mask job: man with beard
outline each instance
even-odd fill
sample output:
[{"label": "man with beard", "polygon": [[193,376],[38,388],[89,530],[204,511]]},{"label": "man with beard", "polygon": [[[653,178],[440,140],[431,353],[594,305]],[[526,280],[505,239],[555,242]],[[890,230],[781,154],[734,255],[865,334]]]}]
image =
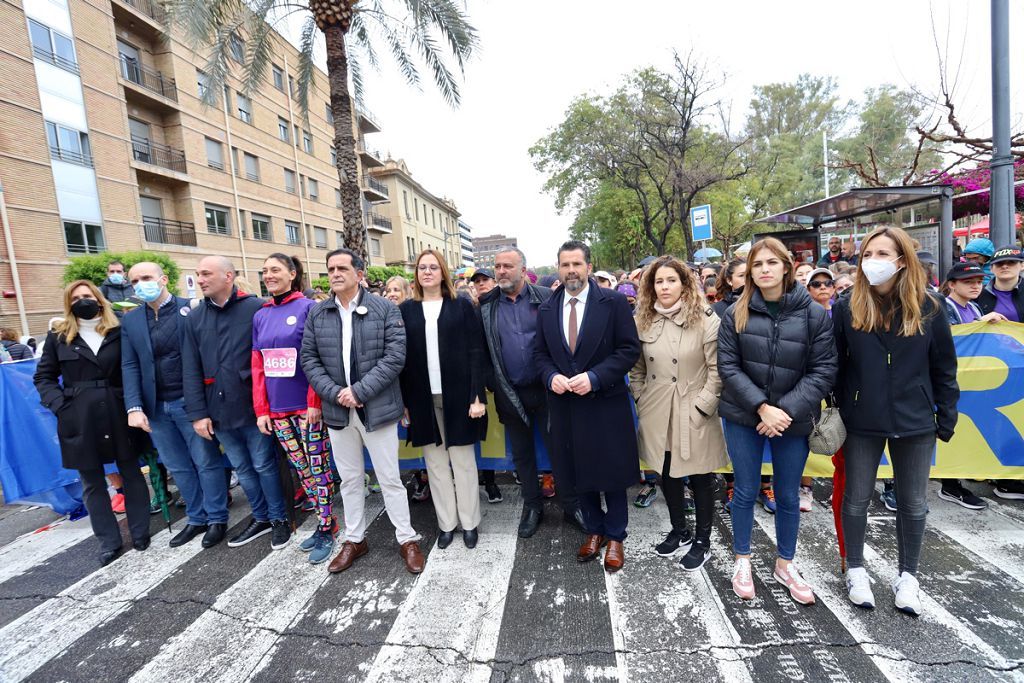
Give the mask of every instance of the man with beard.
[{"label": "man with beard", "polygon": [[822,255],[816,266],[826,268],[835,263],[841,261],[847,261],[847,259],[842,253],[842,246],[841,239],[837,236],[831,236],[828,242],[828,251]]},{"label": "man with beard", "polygon": [[627,488],[639,479],[638,449],[635,428],[625,376],[639,357],[641,348],[632,312],[624,294],[600,288],[591,277],[590,247],[573,239],[561,246],[558,252],[559,277],[563,284],[538,310],[535,364],[548,392],[552,445],[551,455],[557,481],[574,483],[588,536],[576,557],[581,563],[595,559],[604,544],[608,546],[603,563],[607,572],[617,572],[624,564],[623,542],[627,534]]},{"label": "man with beard", "polygon": [[[491,388],[494,393],[496,410],[508,436],[513,453],[513,459],[522,487],[523,510],[518,532],[520,537],[527,538],[535,534],[543,516],[542,492],[538,480],[538,470],[533,427],[538,424],[549,454],[552,450],[548,429],[548,407],[546,391],[534,361],[539,307],[551,297],[551,289],[529,283],[526,273],[526,257],[517,247],[505,247],[495,255],[496,287],[480,298],[481,319],[494,371]],[[583,529],[583,518],[570,480],[559,480],[557,491],[566,521]]]}]

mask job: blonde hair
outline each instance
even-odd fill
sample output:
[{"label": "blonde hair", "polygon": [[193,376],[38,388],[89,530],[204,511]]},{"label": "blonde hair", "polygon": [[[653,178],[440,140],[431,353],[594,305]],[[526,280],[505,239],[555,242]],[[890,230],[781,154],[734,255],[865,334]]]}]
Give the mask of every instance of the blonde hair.
[{"label": "blonde hair", "polygon": [[682,304],[681,312],[683,316],[684,324],[688,326],[700,319],[707,307],[696,277],[688,267],[673,256],[662,256],[650,265],[644,273],[640,285],[638,296],[637,311],[635,316],[637,327],[640,331],[646,331],[653,323],[659,314],[655,311],[654,306],[657,301],[657,294],[655,290],[655,283],[658,269],[669,268],[675,271],[679,277],[682,285],[680,300]]},{"label": "blonde hair", "polygon": [[785,266],[785,270],[783,278],[783,292],[786,293],[790,291],[795,283],[795,270],[791,253],[780,240],[772,237],[766,237],[753,244],[747,256],[747,270],[745,275],[743,292],[734,305],[734,313],[735,329],[737,333],[743,332],[749,319],[749,305],[756,287],[753,281],[753,262],[758,253],[766,249],[781,259]]},{"label": "blonde hair", "polygon": [[[917,257],[912,240],[904,230],[891,226],[880,226],[874,230],[863,240],[860,252],[864,253],[873,239],[880,236],[890,237],[906,265],[893,277],[897,280],[887,296],[880,294],[871,286],[861,267],[857,269],[853,291],[850,302],[853,329],[870,333],[889,330],[897,309],[901,311],[902,327],[898,332],[899,336],[908,337],[923,333],[923,304],[927,295],[925,270]],[[932,315],[938,309],[933,307]]]},{"label": "blonde hair", "polygon": [[457,295],[448,267],[443,256],[439,251],[432,249],[426,249],[420,253],[417,257],[414,269],[414,277],[412,285],[413,293],[413,299],[417,301],[423,301],[424,293],[418,277],[418,268],[421,260],[427,255],[432,255],[437,261],[440,267],[440,271],[442,276],[441,285],[441,289],[442,297],[451,299],[455,299]]},{"label": "blonde hair", "polygon": [[400,275],[394,275],[386,280],[383,294],[387,294],[387,289],[390,287],[391,283],[396,281],[400,283],[403,296],[403,302],[412,298],[412,288],[408,280],[404,277]]},{"label": "blonde hair", "polygon": [[100,305],[100,321],[97,327],[97,331],[100,335],[105,337],[108,331],[119,326],[119,321],[114,313],[111,305],[94,283],[88,280],[76,280],[66,286],[63,293],[64,320],[56,325],[54,330],[66,343],[70,343],[79,335],[79,329],[77,319],[71,311],[71,301],[72,293],[81,286],[86,286]]}]

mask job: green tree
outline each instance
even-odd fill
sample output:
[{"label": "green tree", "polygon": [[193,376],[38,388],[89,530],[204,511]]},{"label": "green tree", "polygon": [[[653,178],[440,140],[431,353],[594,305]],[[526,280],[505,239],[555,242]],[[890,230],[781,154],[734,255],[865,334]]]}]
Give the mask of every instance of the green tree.
[{"label": "green tree", "polygon": [[591,245],[595,267],[608,269],[619,267],[629,270],[642,258],[649,245],[643,230],[643,214],[635,194],[631,190],[616,185],[610,181],[603,181],[578,214],[570,230],[571,237],[585,241]]},{"label": "green tree", "polygon": [[217,103],[232,66],[232,43],[240,39],[245,43],[245,57],[241,75],[245,92],[252,93],[264,87],[273,52],[272,24],[298,12],[305,15],[300,38],[295,97],[303,117],[308,118],[309,94],[314,74],[314,52],[318,31],[323,34],[326,46],[327,70],[346,246],[366,258],[353,121],[353,102],[349,87],[350,77],[357,105],[363,98],[363,66],[379,67],[378,48],[390,54],[409,85],[420,86],[420,68],[425,64],[443,98],[453,106],[461,101],[457,78],[446,63],[445,54],[452,58],[460,74],[477,46],[479,37],[456,0],[308,0],[299,4],[286,0],[166,0],[165,5],[172,23],[182,29],[186,40],[194,47],[210,50],[204,72],[209,80],[204,99],[209,104]]},{"label": "green tree", "polygon": [[173,293],[177,294],[177,285],[180,275],[180,268],[170,257],[163,253],[142,251],[131,252],[107,252],[73,257],[65,268],[63,274],[63,284],[66,285],[76,280],[82,279],[89,280],[98,286],[107,278],[107,265],[112,261],[120,261],[124,264],[126,271],[139,262],[154,262],[160,265],[168,277],[168,289]]}]

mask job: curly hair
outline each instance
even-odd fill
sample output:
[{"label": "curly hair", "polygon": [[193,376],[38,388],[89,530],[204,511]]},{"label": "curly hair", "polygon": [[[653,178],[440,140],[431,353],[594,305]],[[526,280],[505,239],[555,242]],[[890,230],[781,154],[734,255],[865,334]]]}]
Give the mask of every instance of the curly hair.
[{"label": "curly hair", "polygon": [[707,304],[697,280],[697,276],[681,261],[671,256],[662,256],[650,265],[644,273],[639,287],[637,309],[635,316],[637,326],[640,331],[647,330],[660,314],[653,308],[657,300],[657,294],[655,290],[655,282],[659,269],[670,268],[675,270],[682,284],[681,298],[683,319],[686,326],[692,325],[699,320],[707,308]]}]

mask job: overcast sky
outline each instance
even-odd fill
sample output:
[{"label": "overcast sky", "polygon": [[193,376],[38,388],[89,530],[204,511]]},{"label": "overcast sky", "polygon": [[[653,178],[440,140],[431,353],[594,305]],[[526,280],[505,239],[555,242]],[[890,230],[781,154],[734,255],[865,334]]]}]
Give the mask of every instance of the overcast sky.
[{"label": "overcast sky", "polygon": [[[742,125],[753,85],[794,80],[802,72],[836,77],[844,98],[858,98],[865,89],[885,83],[937,92],[938,69],[930,18],[933,14],[942,42],[949,30],[950,77],[962,56],[956,101],[962,121],[980,135],[991,135],[989,2],[982,0],[861,0],[857,3],[788,0],[774,3],[746,1],[619,0],[468,0],[468,12],[482,39],[480,52],[466,70],[461,107],[453,111],[426,83],[422,93],[407,87],[385,58],[382,72],[368,77],[367,107],[376,114],[383,131],[370,137],[372,146],[406,160],[415,178],[435,194],[452,198],[477,235],[500,233],[517,236],[532,265],[553,264],[557,247],[566,237],[573,216],[557,214],[550,197],[542,192],[544,177],[534,170],[527,149],[561,121],[569,102],[580,93],[610,93],[628,72],[647,65],[670,66],[673,50],[687,51],[692,47],[728,76],[722,95],[732,101],[734,127]],[[1014,129],[1019,130],[1024,108],[1024,2],[1013,0],[1010,21],[1012,102]]]}]

